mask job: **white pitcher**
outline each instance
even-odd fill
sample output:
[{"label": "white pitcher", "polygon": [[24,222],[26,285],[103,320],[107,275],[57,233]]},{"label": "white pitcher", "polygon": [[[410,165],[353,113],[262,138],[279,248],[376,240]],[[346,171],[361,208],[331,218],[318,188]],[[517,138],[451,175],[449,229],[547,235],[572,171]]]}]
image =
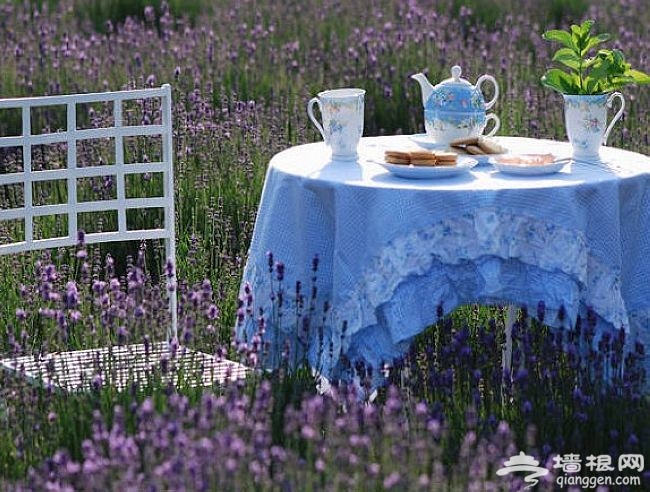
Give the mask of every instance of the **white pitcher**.
[{"label": "white pitcher", "polygon": [[[589,95],[563,95],[565,103],[565,123],[568,138],[573,148],[573,157],[577,159],[599,161],[599,149],[601,145],[606,145],[608,136],[614,125],[622,116],[625,106],[624,96],[619,92],[614,92],[609,94]],[[607,109],[612,107],[615,98],[620,99],[621,106],[608,125],[607,120]]]}]

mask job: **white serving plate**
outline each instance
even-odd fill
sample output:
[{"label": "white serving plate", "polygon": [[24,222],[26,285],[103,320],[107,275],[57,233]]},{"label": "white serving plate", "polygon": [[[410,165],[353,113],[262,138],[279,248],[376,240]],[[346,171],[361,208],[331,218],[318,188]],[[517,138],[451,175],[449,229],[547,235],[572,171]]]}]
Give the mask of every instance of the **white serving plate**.
[{"label": "white serving plate", "polygon": [[399,164],[393,164],[382,161],[372,161],[378,164],[396,176],[407,179],[434,179],[455,176],[466,173],[478,164],[477,160],[469,157],[459,156],[455,166],[418,166]]},{"label": "white serving plate", "polygon": [[[559,159],[553,155],[553,160],[547,163],[541,164],[532,164],[512,162],[500,162],[498,158],[492,159],[492,164],[498,171],[503,173],[524,176],[536,176],[550,174],[558,172],[567,164],[572,160],[569,158],[565,158]],[[517,156],[508,156],[508,159],[515,159]],[[526,157],[531,155],[524,154],[523,156]]]}]

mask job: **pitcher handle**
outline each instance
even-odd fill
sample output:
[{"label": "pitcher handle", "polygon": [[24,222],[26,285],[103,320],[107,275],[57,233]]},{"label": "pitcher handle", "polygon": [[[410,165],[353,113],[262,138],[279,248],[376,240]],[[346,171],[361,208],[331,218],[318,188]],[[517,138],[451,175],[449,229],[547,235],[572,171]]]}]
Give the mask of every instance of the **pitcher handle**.
[{"label": "pitcher handle", "polygon": [[327,145],[327,140],[324,129],[320,122],[316,119],[313,112],[313,108],[314,104],[317,104],[322,115],[322,107],[320,101],[317,97],[313,97],[308,103],[307,108],[308,115],[313,124],[314,124],[321,134],[324,141]]},{"label": "pitcher handle", "polygon": [[621,103],[621,107],[611,120],[604,134],[602,144],[607,146],[607,140],[610,133],[615,123],[621,118],[625,108],[625,100],[623,95],[619,92],[613,92],[608,98],[606,102],[607,109],[613,107],[613,102],[615,98],[619,98]]},{"label": "pitcher handle", "polygon": [[487,74],[483,74],[485,75],[480,76],[476,83],[476,87],[481,91],[481,84],[485,81],[489,81],[494,87],[494,93],[493,97],[490,101],[485,104],[485,109],[488,110],[495,104],[498,98],[499,94],[499,88],[498,84],[493,76]]},{"label": "pitcher handle", "polygon": [[483,136],[490,137],[496,134],[500,127],[500,119],[496,114],[492,113],[486,115],[486,125],[487,127],[487,123],[491,118],[494,122],[494,126],[490,132]]}]

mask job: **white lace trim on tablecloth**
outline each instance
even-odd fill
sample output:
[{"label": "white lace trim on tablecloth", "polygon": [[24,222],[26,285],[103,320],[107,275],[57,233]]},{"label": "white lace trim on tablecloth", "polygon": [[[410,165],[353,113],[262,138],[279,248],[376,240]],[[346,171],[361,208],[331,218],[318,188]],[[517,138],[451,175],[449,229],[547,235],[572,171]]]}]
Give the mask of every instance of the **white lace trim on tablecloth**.
[{"label": "white lace trim on tablecloth", "polygon": [[503,289],[498,268],[490,270],[494,259],[505,261],[515,260],[538,271],[543,276],[546,271],[556,277],[562,273],[579,288],[581,299],[566,300],[574,305],[564,305],[569,315],[578,314],[580,300],[584,305],[592,306],[600,317],[614,326],[628,328],[629,324],[621,291],[621,280],[619,270],[604,263],[590,253],[586,238],[580,232],[532,217],[493,209],[483,209],[472,215],[468,214],[442,221],[393,240],[383,248],[365,269],[356,289],[335,308],[339,320],[348,322],[348,334],[352,335],[364,327],[377,324],[376,309],[391,299],[400,285],[411,277],[427,276],[435,264],[463,266],[475,262],[477,271],[484,279],[481,292],[476,292],[477,298],[488,299]]}]

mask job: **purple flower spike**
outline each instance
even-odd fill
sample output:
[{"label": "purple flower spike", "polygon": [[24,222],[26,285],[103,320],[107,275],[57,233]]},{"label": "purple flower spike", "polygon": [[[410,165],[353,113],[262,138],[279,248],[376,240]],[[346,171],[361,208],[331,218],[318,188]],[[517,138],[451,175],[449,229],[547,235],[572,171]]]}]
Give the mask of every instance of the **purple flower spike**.
[{"label": "purple flower spike", "polygon": [[284,263],[278,261],[275,265],[276,271],[277,280],[281,282],[284,278],[284,274],[285,268]]},{"label": "purple flower spike", "polygon": [[125,345],[128,334],[128,332],[125,326],[120,326],[117,331],[117,342],[119,346]]},{"label": "purple flower spike", "polygon": [[64,297],[65,307],[69,309],[72,309],[78,306],[79,302],[79,293],[77,288],[77,284],[73,281],[68,281],[66,287],[66,293]]},{"label": "purple flower spike", "polygon": [[217,319],[219,316],[219,311],[218,307],[214,304],[210,304],[210,305],[206,311],[206,315],[208,319],[213,320]]},{"label": "purple flower spike", "polygon": [[172,279],[173,278],[175,274],[175,270],[174,263],[170,260],[168,260],[166,264],[166,274],[168,279]]},{"label": "purple flower spike", "polygon": [[538,304],[537,309],[537,318],[540,323],[543,323],[545,318],[545,311],[546,307],[544,301],[540,301]]},{"label": "purple flower spike", "polygon": [[92,382],[92,386],[94,390],[98,391],[103,385],[103,379],[101,375],[97,374],[93,377]]}]

